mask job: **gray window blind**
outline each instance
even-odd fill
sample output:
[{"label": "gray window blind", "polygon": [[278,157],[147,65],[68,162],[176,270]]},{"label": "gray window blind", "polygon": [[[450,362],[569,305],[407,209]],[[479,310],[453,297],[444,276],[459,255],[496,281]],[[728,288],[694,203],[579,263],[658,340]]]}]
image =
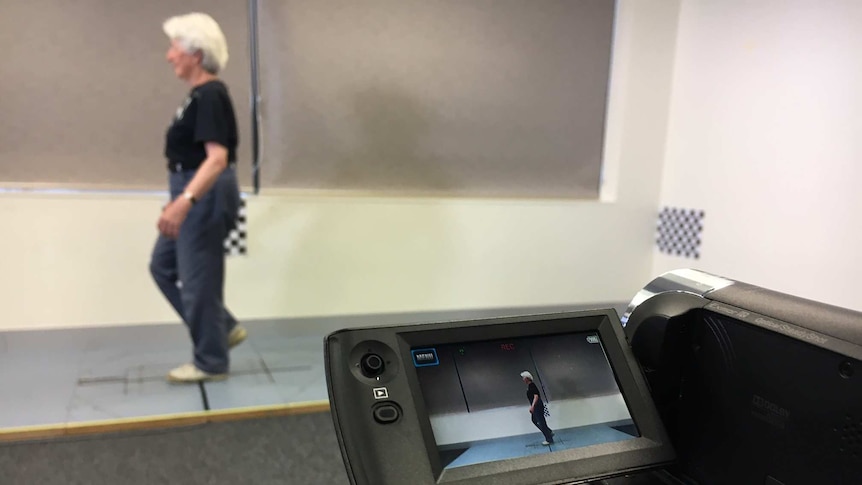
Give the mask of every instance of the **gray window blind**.
[{"label": "gray window blind", "polygon": [[[331,189],[413,194],[592,197],[598,196],[613,29],[614,0],[258,0],[262,135],[261,185],[265,188]],[[232,0],[171,2],[167,0],[140,2],[32,0],[25,2],[0,2],[0,149],[0,183],[115,188],[164,188],[163,137],[171,116],[187,91],[163,59],[167,43],[159,25],[168,16],[195,10],[209,12],[222,25],[230,45],[231,59],[222,77],[230,86],[240,124],[240,176],[243,184],[251,183],[252,143],[251,139],[248,2]]]},{"label": "gray window blind", "polygon": [[239,0],[183,0],[152,0],[137,2],[109,0],[31,0],[0,1],[0,184],[100,188],[165,189],[166,180],[163,150],[165,129],[189,88],[175,77],[164,56],[169,43],[161,28],[162,21],[173,15],[196,11],[208,12],[221,24],[229,43],[230,60],[221,77],[230,87],[240,126],[240,179],[242,184],[250,184],[251,150],[249,104],[250,81],[247,1]]},{"label": "gray window blind", "polygon": [[599,190],[615,4],[614,0],[259,0],[263,154],[260,179],[264,191],[268,187],[372,191],[382,193],[596,198]]}]

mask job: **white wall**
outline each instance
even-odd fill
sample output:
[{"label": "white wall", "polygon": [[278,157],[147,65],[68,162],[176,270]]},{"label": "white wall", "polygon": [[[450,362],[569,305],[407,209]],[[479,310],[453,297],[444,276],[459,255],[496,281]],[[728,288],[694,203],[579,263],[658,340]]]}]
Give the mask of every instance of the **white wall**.
[{"label": "white wall", "polygon": [[[440,445],[463,443],[535,433],[539,432],[532,422],[527,406],[514,406],[497,409],[432,416],[430,420],[436,443]],[[550,415],[547,419],[548,427],[555,431],[565,429],[628,420],[632,420],[622,394],[550,402],[549,407]]]},{"label": "white wall", "polygon": [[688,265],[738,280],[861,311],[859,276],[862,272],[862,192],[858,188],[862,175],[862,102],[862,3],[855,0],[686,0],[681,6],[669,131],[661,199],[662,205],[705,210],[703,242],[700,261],[657,254],[654,259],[653,274]]},{"label": "white wall", "polygon": [[[626,301],[650,279],[653,223],[659,196],[678,2],[661,0],[623,0],[619,2],[606,148],[605,183],[602,202],[552,200],[418,199],[265,192],[248,200],[250,255],[229,261],[226,294],[231,309],[242,319]],[[163,195],[136,194],[56,194],[0,193],[0,214],[4,215],[4,234],[0,238],[2,314],[0,330],[174,322],[178,321],[149,278],[147,266]]]}]

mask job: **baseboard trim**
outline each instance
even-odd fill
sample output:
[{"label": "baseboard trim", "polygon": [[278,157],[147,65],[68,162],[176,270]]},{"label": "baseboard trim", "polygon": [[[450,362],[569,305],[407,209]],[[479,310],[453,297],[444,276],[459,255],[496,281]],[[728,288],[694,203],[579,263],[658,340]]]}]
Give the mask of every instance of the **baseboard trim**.
[{"label": "baseboard trim", "polygon": [[62,423],[47,425],[29,426],[0,429],[0,442],[16,442],[76,436],[180,427],[212,423],[324,412],[330,412],[329,400],[321,400],[275,405],[246,407],[221,410],[215,410],[152,416],[83,422],[79,423]]}]

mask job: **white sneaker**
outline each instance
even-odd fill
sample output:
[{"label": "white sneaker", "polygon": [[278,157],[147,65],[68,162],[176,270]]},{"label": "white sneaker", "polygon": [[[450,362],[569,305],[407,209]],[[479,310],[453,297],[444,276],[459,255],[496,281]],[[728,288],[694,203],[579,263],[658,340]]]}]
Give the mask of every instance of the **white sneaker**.
[{"label": "white sneaker", "polygon": [[542,445],[546,445],[545,446],[552,444],[551,443],[547,441],[543,441],[542,444]]},{"label": "white sneaker", "polygon": [[233,348],[243,342],[247,337],[247,332],[245,328],[238,324],[231,330],[229,334],[228,339],[229,348]]},{"label": "white sneaker", "polygon": [[206,381],[212,381],[223,380],[227,378],[227,374],[211,374],[198,369],[193,363],[188,363],[174,369],[169,372],[167,377],[170,382],[183,383],[190,383]]}]

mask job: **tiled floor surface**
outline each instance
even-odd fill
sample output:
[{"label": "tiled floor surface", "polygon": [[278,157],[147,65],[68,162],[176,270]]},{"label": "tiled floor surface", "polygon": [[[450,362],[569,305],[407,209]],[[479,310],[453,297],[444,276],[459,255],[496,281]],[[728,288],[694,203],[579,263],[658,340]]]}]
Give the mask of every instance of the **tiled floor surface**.
[{"label": "tiled floor surface", "polygon": [[600,308],[615,308],[621,316],[626,304],[608,304],[514,309],[473,310],[417,314],[394,314],[245,322],[249,335],[247,340],[231,352],[231,377],[224,381],[204,384],[180,385],[167,383],[165,376],[170,369],[191,360],[191,342],[183,325],[150,325],[59,330],[0,332],[0,430],[25,426],[69,424],[123,418],[134,418],[209,410],[223,410],[268,405],[291,404],[328,399],[323,360],[323,337],[335,329],[374,325],[387,325]]},{"label": "tiled floor surface", "polygon": [[323,400],[327,400],[322,351],[323,333],[314,334],[271,322],[247,323],[249,338],[231,352],[231,375],[228,380],[200,385],[169,384],[164,376],[171,368],[190,361],[191,345],[184,328],[178,325],[153,325],[130,327],[30,332],[7,332],[0,335],[0,428],[82,422],[246,407]]}]

